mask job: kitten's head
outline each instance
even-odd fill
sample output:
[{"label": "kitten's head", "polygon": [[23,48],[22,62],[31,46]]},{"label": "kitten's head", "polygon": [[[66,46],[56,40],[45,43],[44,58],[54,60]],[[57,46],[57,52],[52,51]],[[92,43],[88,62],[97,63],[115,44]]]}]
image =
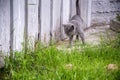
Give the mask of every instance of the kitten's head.
[{"label": "kitten's head", "polygon": [[63,24],[64,30],[67,35],[71,35],[73,33],[74,29],[74,25],[72,24]]}]

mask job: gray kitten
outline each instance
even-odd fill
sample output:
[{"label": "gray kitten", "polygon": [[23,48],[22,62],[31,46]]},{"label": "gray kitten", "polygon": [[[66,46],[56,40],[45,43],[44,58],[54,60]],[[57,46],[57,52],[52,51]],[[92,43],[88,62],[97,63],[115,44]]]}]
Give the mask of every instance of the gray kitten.
[{"label": "gray kitten", "polygon": [[79,36],[81,39],[83,44],[85,44],[84,31],[82,28],[83,28],[84,24],[83,25],[83,21],[78,15],[74,15],[76,16],[73,16],[69,22],[70,23],[64,24],[63,23],[65,33],[69,38],[69,43],[71,47],[72,45],[73,36],[76,35],[76,39],[79,40]]},{"label": "gray kitten", "polygon": [[79,0],[77,0],[76,3],[76,12],[77,10],[76,15],[73,16],[67,24],[63,24],[65,33],[69,38],[69,45],[72,46],[72,44],[73,36],[76,35],[76,39],[78,39],[78,41],[80,36],[81,39],[83,44],[85,44],[84,30],[83,27],[84,27],[84,23],[82,18],[80,16],[80,11],[79,4]]}]

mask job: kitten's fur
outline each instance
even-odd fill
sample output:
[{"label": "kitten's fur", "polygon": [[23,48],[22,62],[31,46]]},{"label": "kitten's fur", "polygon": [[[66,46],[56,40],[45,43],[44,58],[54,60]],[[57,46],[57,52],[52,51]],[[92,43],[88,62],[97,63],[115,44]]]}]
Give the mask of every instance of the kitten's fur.
[{"label": "kitten's fur", "polygon": [[76,37],[78,40],[80,36],[81,39],[83,44],[85,44],[84,32],[83,27],[84,27],[84,23],[81,17],[80,16],[80,11],[79,4],[79,0],[77,0],[76,3],[76,15],[73,16],[67,24],[63,24],[65,33],[69,38],[69,45],[72,46],[72,44],[73,36],[76,35]]}]

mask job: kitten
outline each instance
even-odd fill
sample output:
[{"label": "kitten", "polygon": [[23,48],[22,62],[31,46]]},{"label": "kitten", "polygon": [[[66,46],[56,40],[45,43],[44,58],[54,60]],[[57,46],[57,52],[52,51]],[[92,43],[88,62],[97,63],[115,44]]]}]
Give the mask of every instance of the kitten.
[{"label": "kitten", "polygon": [[85,44],[84,31],[82,28],[83,26],[83,20],[81,19],[80,18],[78,15],[74,15],[76,16],[73,16],[69,22],[70,23],[64,24],[63,23],[65,33],[69,38],[69,45],[72,46],[73,35],[74,36],[75,34],[78,41],[80,36],[81,39],[83,44]]},{"label": "kitten", "polygon": [[65,33],[69,38],[69,45],[72,46],[72,44],[73,36],[76,35],[76,37],[78,40],[80,36],[81,39],[83,44],[85,44],[84,30],[83,27],[84,29],[84,22],[80,16],[79,2],[78,0],[76,2],[76,12],[77,10],[76,15],[73,16],[67,24],[63,24]]}]

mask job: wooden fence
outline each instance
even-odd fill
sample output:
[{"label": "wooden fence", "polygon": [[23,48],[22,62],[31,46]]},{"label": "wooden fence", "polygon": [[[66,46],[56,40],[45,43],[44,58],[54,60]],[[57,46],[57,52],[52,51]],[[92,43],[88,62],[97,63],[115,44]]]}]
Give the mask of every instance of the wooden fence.
[{"label": "wooden fence", "polygon": [[[44,43],[49,43],[50,39],[54,40],[55,41],[61,40],[64,36],[63,27],[61,26],[63,23],[67,23],[69,20],[69,18],[75,14],[75,0],[0,0],[0,51],[7,53],[9,53],[11,49],[12,51],[16,50],[20,51],[21,50],[23,45],[26,45],[27,39],[30,40],[31,44],[34,45],[35,40],[39,40]],[[80,0],[80,4],[82,17],[86,23],[88,28],[90,26],[91,12],[91,0]]]}]

